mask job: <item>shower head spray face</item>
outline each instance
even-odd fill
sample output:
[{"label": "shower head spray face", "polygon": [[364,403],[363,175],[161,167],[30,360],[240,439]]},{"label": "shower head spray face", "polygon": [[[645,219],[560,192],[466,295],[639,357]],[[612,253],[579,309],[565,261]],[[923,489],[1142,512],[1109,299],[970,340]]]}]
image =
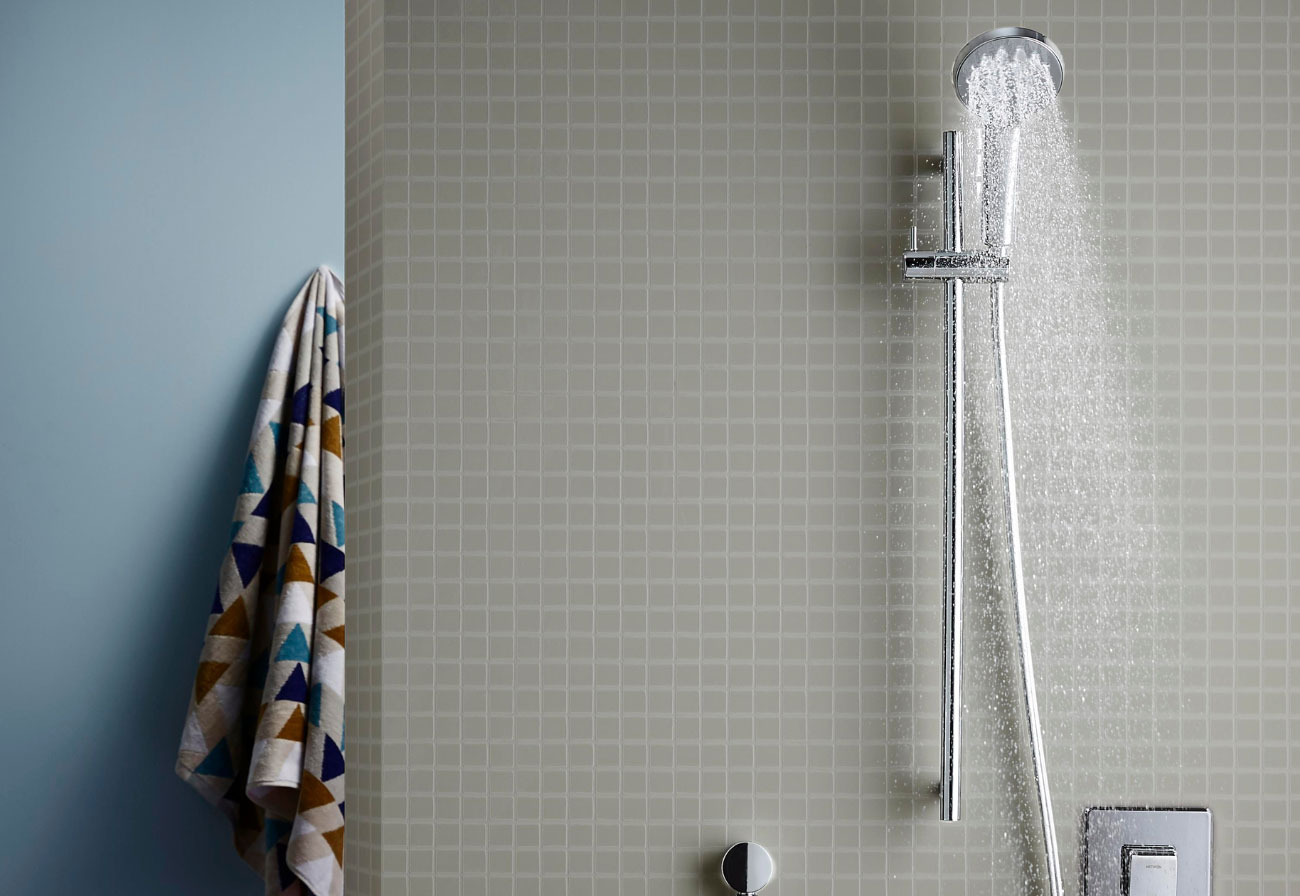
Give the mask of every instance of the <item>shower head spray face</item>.
[{"label": "shower head spray face", "polygon": [[968,108],[971,118],[980,126],[977,131],[974,179],[981,212],[981,235],[987,247],[1007,253],[1013,240],[1015,202],[1022,124],[1055,103],[1065,74],[1059,49],[1041,33],[1022,27],[1003,27],[986,32],[970,40],[957,56],[953,75],[957,95]]},{"label": "shower head spray face", "polygon": [[[1002,27],[980,34],[968,42],[958,54],[953,70],[954,84],[958,98],[974,113],[988,123],[1003,126],[1015,126],[1053,100],[1061,88],[1064,77],[1064,65],[1060,51],[1045,35],[1030,29],[1019,27]],[[1026,78],[1012,75],[1011,68],[1036,72],[1038,77]],[[973,80],[983,89],[971,91]],[[1036,58],[1042,67],[1029,67]],[[1000,81],[997,85],[989,84],[990,79]],[[988,102],[995,97],[996,103]]]}]

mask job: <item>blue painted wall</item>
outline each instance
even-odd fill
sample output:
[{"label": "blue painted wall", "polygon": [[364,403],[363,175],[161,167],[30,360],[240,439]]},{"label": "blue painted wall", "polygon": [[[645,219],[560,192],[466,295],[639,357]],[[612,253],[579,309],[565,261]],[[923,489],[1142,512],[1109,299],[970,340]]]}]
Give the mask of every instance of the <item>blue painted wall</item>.
[{"label": "blue painted wall", "polygon": [[272,333],[296,288],[320,262],[342,271],[344,227],[344,52],[342,4],[292,0],[197,3],[44,1],[0,6],[0,483],[0,892],[144,896],[260,893],[259,880],[233,855],[225,820],[172,774],[173,761]]}]

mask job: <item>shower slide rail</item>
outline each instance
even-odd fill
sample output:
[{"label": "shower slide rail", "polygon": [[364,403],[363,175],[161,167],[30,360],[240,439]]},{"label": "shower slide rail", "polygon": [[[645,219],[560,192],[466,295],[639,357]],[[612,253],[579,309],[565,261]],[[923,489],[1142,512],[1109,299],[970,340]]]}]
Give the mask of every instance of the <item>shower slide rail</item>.
[{"label": "shower slide rail", "polygon": [[[945,288],[945,377],[942,631],[942,686],[940,816],[943,821],[958,821],[961,816],[963,615],[964,596],[963,577],[965,347],[962,330],[965,281],[991,284],[991,322],[998,396],[1010,576],[1014,602],[1020,670],[1050,888],[1052,896],[1061,896],[1063,888],[1034,675],[1023,573],[1006,350],[1004,303],[1009,263],[1005,244],[1010,222],[983,210],[984,240],[991,247],[972,251],[963,249],[962,218],[962,141],[959,132],[943,132],[943,248],[924,252],[917,247],[914,229],[911,248],[904,253],[904,277],[913,280],[942,280]],[[999,201],[1009,208],[1014,181],[1012,174]]]}]

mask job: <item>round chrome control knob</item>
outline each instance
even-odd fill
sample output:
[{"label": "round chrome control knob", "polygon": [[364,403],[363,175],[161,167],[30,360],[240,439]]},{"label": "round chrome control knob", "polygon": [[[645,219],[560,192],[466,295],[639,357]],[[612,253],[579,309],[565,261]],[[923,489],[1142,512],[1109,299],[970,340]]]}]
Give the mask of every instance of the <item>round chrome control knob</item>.
[{"label": "round chrome control knob", "polygon": [[724,880],[731,889],[744,896],[756,893],[768,884],[775,876],[775,865],[770,853],[758,843],[743,841],[735,844],[728,848],[724,854],[721,865],[721,872]]}]

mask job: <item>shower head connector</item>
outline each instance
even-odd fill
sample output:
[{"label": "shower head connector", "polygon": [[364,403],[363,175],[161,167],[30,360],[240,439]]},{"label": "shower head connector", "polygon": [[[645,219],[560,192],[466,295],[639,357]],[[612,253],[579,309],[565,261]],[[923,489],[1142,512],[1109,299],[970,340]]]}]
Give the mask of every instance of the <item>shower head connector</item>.
[{"label": "shower head connector", "polygon": [[1059,48],[1042,33],[1028,28],[1012,26],[993,29],[978,35],[970,40],[957,55],[953,71],[954,84],[957,96],[964,104],[968,104],[968,85],[971,72],[986,58],[1004,50],[1013,59],[1019,49],[1029,56],[1037,53],[1048,69],[1055,90],[1059,93],[1064,79],[1064,62]]}]

